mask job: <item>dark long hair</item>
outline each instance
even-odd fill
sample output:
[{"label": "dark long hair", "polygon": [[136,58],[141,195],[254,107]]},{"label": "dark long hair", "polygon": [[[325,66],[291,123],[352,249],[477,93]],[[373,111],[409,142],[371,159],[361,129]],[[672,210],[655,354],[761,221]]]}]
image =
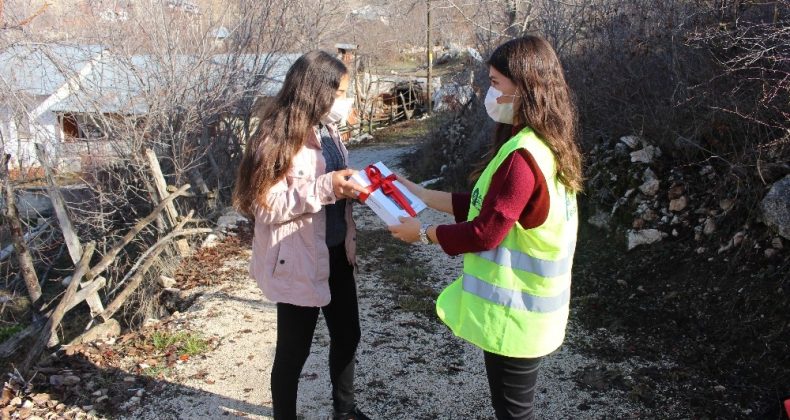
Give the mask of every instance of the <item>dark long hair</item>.
[{"label": "dark long hair", "polygon": [[[516,84],[514,107],[514,127],[528,126],[543,140],[554,154],[557,165],[557,178],[572,191],[581,191],[583,187],[582,158],[576,141],[577,133],[577,114],[570,90],[565,80],[562,68],[556,53],[547,41],[537,36],[527,36],[511,40],[496,48],[487,63]],[[496,152],[510,137],[496,133],[492,152],[487,158],[492,159]],[[502,131],[502,127],[498,127],[498,131]]]},{"label": "dark long hair", "polygon": [[247,144],[239,168],[233,195],[233,205],[240,212],[248,217],[254,217],[256,205],[267,207],[266,196],[270,188],[285,176],[292,163],[293,156],[301,149],[313,126],[319,123],[321,117],[329,112],[342,79],[347,73],[347,68],[341,61],[324,51],[312,51],[301,56],[288,70],[283,86],[272,102],[265,107],[259,120],[258,128]]}]

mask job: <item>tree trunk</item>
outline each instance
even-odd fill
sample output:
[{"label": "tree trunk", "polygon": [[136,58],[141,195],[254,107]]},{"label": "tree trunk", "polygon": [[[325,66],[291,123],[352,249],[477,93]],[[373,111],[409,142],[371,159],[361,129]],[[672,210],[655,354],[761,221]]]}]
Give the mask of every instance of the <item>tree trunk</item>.
[{"label": "tree trunk", "polygon": [[6,209],[5,218],[10,230],[17,256],[20,271],[32,303],[37,303],[41,296],[41,290],[35,270],[32,257],[26,243],[21,223],[18,216],[15,201],[15,194],[14,189],[8,177],[8,162],[11,156],[7,154],[2,157],[2,178],[5,184],[6,202]]}]

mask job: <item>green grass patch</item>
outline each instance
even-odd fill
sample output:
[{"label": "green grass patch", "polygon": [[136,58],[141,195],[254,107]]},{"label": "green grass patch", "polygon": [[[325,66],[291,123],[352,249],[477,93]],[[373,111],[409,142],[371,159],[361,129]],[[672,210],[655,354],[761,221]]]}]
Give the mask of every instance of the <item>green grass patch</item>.
[{"label": "green grass patch", "polygon": [[191,356],[198,355],[204,353],[208,350],[208,341],[203,338],[200,334],[189,332],[180,332],[156,331],[150,337],[151,343],[155,349],[161,352],[175,347],[175,351],[179,354],[185,354]]},{"label": "green grass patch", "polygon": [[24,326],[17,324],[13,325],[0,327],[0,343],[8,339],[17,333],[23,330]]}]

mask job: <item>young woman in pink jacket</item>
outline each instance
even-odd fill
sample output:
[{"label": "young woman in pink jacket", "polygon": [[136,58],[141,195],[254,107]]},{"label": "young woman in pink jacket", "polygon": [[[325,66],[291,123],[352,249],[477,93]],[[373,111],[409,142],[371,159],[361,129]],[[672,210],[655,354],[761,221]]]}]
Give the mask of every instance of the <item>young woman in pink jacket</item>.
[{"label": "young woman in pink jacket", "polygon": [[288,71],[282,89],[261,115],[258,130],[248,143],[239,170],[232,202],[238,210],[254,220],[253,253],[249,271],[265,295],[277,304],[277,344],[271,378],[274,419],[295,419],[298,381],[309,352],[319,312],[323,312],[330,334],[329,366],[335,419],[368,419],[355,405],[353,381],[356,349],[360,339],[359,315],[354,274],[356,233],[350,201],[366,189],[346,179],[355,172],[347,167],[348,152],[340,140],[335,124],[341,117],[339,98],[344,98],[348,84],[348,71],[341,61],[324,51],[314,51],[301,56]]}]

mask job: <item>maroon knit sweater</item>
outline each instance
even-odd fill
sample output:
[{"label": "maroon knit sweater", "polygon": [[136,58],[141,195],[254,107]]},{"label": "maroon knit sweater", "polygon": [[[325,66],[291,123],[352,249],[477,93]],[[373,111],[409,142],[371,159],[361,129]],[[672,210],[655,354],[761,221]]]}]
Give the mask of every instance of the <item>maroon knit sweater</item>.
[{"label": "maroon knit sweater", "polygon": [[549,205],[549,195],[544,177],[532,155],[524,149],[518,149],[507,157],[494,174],[489,189],[484,198],[480,213],[473,221],[466,221],[470,205],[471,197],[470,193],[452,193],[452,206],[456,224],[441,225],[436,228],[437,239],[443,250],[450,255],[456,255],[493,249],[499,245],[516,222],[526,229],[537,227],[544,223],[548,215]]}]

